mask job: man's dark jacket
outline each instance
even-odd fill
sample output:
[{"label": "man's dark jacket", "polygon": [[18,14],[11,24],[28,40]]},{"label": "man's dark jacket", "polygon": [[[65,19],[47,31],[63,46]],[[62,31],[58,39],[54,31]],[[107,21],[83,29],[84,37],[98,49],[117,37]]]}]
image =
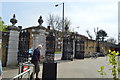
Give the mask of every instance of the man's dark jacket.
[{"label": "man's dark jacket", "polygon": [[40,50],[37,48],[36,48],[33,53],[32,60],[33,61],[40,61]]}]

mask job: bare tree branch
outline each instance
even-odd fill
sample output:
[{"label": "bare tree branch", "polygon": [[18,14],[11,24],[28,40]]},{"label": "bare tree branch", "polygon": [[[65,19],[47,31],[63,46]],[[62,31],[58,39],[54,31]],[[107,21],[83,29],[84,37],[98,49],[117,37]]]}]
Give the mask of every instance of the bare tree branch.
[{"label": "bare tree branch", "polygon": [[[55,30],[62,30],[62,19],[58,16],[53,15],[55,14],[49,14],[48,18],[47,19],[47,24],[53,28]],[[70,27],[71,23],[71,21],[66,17],[64,21],[64,25],[68,27]]]}]

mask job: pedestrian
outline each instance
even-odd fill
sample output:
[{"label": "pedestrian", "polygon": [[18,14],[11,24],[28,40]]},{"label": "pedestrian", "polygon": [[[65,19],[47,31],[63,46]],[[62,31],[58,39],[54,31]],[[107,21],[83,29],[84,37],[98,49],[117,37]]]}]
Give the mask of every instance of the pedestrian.
[{"label": "pedestrian", "polygon": [[0,59],[0,80],[2,79],[2,64]]},{"label": "pedestrian", "polygon": [[32,60],[33,65],[34,63],[34,74],[36,74],[36,80],[39,80],[38,76],[40,69],[40,64],[39,66],[40,60],[40,55],[42,47],[41,43],[40,45],[36,46],[38,47],[33,51]]}]

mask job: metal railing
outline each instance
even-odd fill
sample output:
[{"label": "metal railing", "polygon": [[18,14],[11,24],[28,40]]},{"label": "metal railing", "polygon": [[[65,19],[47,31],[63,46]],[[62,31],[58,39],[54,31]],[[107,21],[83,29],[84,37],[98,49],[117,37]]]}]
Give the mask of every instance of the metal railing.
[{"label": "metal railing", "polygon": [[31,69],[30,69],[26,70],[26,71],[19,74],[11,79],[9,80],[15,80],[20,78],[18,77],[20,77],[27,74],[28,72],[28,80],[30,80],[30,73]]},{"label": "metal railing", "polygon": [[[34,74],[34,65],[29,62],[24,62],[26,63],[20,63],[19,66],[19,70],[18,75],[17,75],[11,79],[9,80],[22,80],[24,75],[28,74],[28,79],[26,80],[30,80],[30,71],[31,71],[30,67],[33,67],[33,76]],[[26,66],[29,68],[27,69],[23,72],[22,68],[23,70],[23,68],[21,67]],[[34,76],[33,77],[34,79]]]}]

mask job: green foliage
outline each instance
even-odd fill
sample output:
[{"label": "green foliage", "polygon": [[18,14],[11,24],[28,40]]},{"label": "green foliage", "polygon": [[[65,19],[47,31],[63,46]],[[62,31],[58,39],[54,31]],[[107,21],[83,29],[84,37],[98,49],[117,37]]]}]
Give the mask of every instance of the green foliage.
[{"label": "green foliage", "polygon": [[120,67],[117,68],[117,69],[120,74]]},{"label": "green foliage", "polygon": [[3,22],[1,16],[0,19],[0,31],[1,31],[5,32],[7,27],[9,26],[5,25],[4,24],[4,20]]},{"label": "green foliage", "polygon": [[104,70],[104,66],[102,66],[101,65],[100,70],[97,71],[101,74],[99,75],[106,75],[106,72]]},{"label": "green foliage", "polygon": [[[111,54],[108,55],[109,59],[109,64],[107,64],[112,66],[113,67],[108,70],[111,70],[111,75],[112,75],[114,80],[120,80],[118,77],[117,79],[117,75],[120,71],[120,67],[117,68],[117,66],[119,62],[117,60],[117,56],[120,54],[114,51],[109,50],[109,53]],[[101,74],[99,75],[107,75],[103,73],[105,73],[104,70],[104,65],[103,67],[102,65],[101,70],[97,71]]]}]

